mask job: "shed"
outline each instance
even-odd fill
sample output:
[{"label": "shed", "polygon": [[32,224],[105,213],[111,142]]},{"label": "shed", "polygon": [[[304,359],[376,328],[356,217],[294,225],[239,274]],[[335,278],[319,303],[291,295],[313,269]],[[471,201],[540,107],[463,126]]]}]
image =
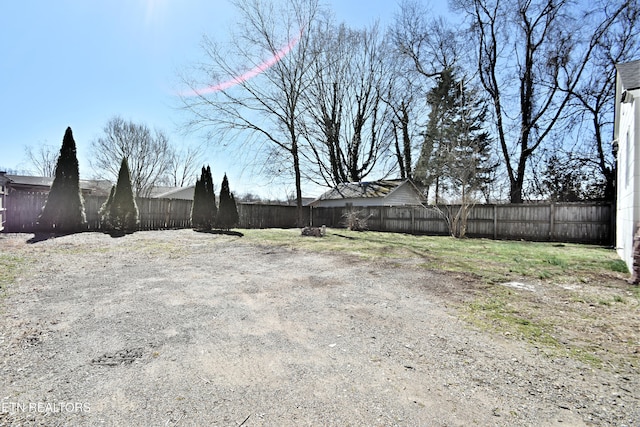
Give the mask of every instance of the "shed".
[{"label": "shed", "polygon": [[361,206],[396,206],[419,205],[425,202],[425,197],[413,182],[409,179],[399,179],[395,180],[382,180],[370,182],[354,182],[342,183],[325,193],[309,204],[313,207],[338,207]]},{"label": "shed", "polygon": [[614,141],[618,144],[617,163],[616,238],[616,248],[618,253],[628,266],[629,270],[633,272],[633,264],[634,258],[633,249],[634,243],[633,238],[638,230],[640,218],[640,60],[616,65],[617,72],[616,79],[614,129]]}]

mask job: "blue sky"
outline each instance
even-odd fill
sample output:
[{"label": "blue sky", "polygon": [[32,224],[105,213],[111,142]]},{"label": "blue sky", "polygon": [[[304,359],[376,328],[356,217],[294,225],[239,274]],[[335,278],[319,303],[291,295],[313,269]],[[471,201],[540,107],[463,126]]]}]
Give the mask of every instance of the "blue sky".
[{"label": "blue sky", "polygon": [[[199,44],[204,33],[217,40],[224,40],[235,14],[232,6],[225,0],[26,0],[1,2],[0,11],[0,168],[29,169],[24,146],[52,145],[58,149],[67,126],[72,127],[77,146],[81,177],[90,178],[93,174],[88,161],[90,142],[100,135],[107,120],[116,115],[165,131],[174,145],[198,144],[203,141],[196,135],[183,135],[179,130],[181,118],[176,108],[180,105],[173,93],[180,88],[178,72],[202,58]],[[233,192],[240,194],[250,191],[266,197],[283,198],[286,191],[293,192],[293,186],[271,186],[230,156],[212,152],[202,159],[212,167],[215,182],[227,171]],[[339,19],[357,27],[369,24],[379,19],[383,25],[391,20],[398,7],[394,0],[331,0],[330,4]],[[318,196],[320,189],[307,189],[308,196]]]}]

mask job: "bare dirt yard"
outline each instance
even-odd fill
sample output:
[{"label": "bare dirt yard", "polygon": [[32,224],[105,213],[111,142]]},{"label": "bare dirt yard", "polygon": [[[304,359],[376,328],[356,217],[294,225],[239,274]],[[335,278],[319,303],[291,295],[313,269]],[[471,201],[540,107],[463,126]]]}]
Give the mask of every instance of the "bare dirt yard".
[{"label": "bare dirt yard", "polygon": [[[28,235],[0,235],[0,251],[15,261],[0,300],[0,425],[181,426],[350,426],[445,426],[640,425],[640,377],[637,354],[632,351],[598,367],[580,358],[557,354],[530,342],[483,328],[468,320],[462,303],[483,288],[464,275],[437,273],[415,265],[363,260],[355,256],[317,253],[283,247],[251,244],[239,237],[180,231],[139,232],[119,238],[97,233],[83,233],[27,244]],[[555,299],[551,289],[537,294],[537,303]],[[514,287],[514,295],[531,291]],[[609,321],[595,316],[592,323]]]}]

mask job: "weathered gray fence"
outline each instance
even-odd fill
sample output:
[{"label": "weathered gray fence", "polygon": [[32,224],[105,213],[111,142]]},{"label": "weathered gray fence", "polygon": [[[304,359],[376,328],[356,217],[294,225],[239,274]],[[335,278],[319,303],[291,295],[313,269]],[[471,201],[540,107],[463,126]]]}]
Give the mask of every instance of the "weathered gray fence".
[{"label": "weathered gray fence", "polygon": [[[295,228],[297,225],[297,211],[296,206],[284,205],[245,204],[244,204],[240,203],[237,204],[240,221],[239,228]],[[308,207],[303,207],[303,224],[308,224],[310,211]]]},{"label": "weathered gray fence", "polygon": [[[190,216],[192,200],[167,199],[137,198],[140,222],[139,229],[144,230],[190,228]],[[29,192],[15,192],[6,198],[7,204],[5,232],[33,232],[37,230],[36,224],[37,218],[46,200],[47,193]],[[238,226],[242,228],[268,228],[272,227],[287,228],[295,227],[297,223],[296,206],[247,204],[238,203],[238,211],[240,220]],[[105,196],[84,196],[85,213],[87,222],[86,230],[100,230],[99,209],[106,200]],[[305,207],[304,222],[308,222],[309,209]]]},{"label": "weathered gray fence", "polygon": [[[517,239],[541,241],[576,242],[598,244],[611,244],[614,234],[612,205],[608,203],[537,203],[533,204],[511,204],[475,205],[468,216],[467,233],[470,237],[484,237],[496,239]],[[344,225],[344,215],[351,210],[357,210],[361,218],[368,218],[368,229],[378,231],[400,232],[414,234],[447,235],[448,231],[447,223],[442,214],[449,209],[455,212],[460,206],[439,206],[440,211],[432,207],[413,206],[393,207],[382,206],[349,208],[313,208],[311,215],[312,224],[333,227]]]},{"label": "weathered gray fence", "polygon": [[[615,228],[612,222],[614,215],[612,205],[605,203],[541,203],[537,204],[515,204],[477,205],[471,210],[468,220],[467,234],[471,237],[486,237],[496,239],[517,239],[541,241],[575,242],[597,244],[611,244]],[[417,206],[389,207],[357,207],[361,217],[368,217],[368,228],[371,230],[417,234],[448,234],[447,224],[442,215],[434,208]],[[140,230],[189,228],[192,201],[172,199],[153,199],[139,198],[137,202],[140,215]],[[238,203],[239,228],[294,228],[297,224],[296,206]],[[14,192],[6,198],[5,232],[36,232],[36,220],[47,197],[46,193]],[[340,227],[345,225],[343,215],[352,208],[316,208],[304,207],[303,216],[305,224]],[[98,211],[107,198],[99,196],[85,196],[84,200],[87,223],[87,230],[100,230]],[[455,205],[439,207],[443,211],[459,208]]]}]

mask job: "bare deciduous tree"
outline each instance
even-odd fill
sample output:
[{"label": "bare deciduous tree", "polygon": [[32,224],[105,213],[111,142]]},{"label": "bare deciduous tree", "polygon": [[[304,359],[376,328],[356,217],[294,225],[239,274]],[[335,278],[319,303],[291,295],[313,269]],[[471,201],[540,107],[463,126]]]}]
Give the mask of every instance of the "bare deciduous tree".
[{"label": "bare deciduous tree", "polygon": [[344,182],[359,182],[374,170],[381,176],[389,174],[390,168],[384,164],[385,155],[390,153],[391,143],[390,133],[391,111],[383,98],[389,93],[392,80],[391,66],[385,58],[383,41],[376,25],[364,30],[353,30],[343,24],[338,26],[328,23],[314,35],[314,50],[321,53],[316,62],[312,64],[313,72],[309,88],[305,94],[305,102],[308,115],[306,126],[309,144],[307,154],[317,173],[325,183],[331,186]]},{"label": "bare deciduous tree", "polygon": [[35,148],[28,145],[25,149],[25,153],[29,162],[34,168],[36,174],[46,177],[55,177],[55,170],[59,152],[55,147],[44,144]]},{"label": "bare deciduous tree", "polygon": [[127,158],[134,194],[138,197],[147,197],[153,187],[161,181],[166,173],[171,160],[172,151],[167,136],[161,131],[157,130],[153,132],[145,125],[125,120],[121,117],[115,116],[107,122],[103,130],[104,135],[94,140],[91,145],[92,149],[91,164],[97,175],[101,178],[115,181],[118,176],[122,159]]},{"label": "bare deciduous tree", "polygon": [[629,2],[617,4],[606,13],[603,12],[603,3],[591,2],[579,5],[568,0],[519,0],[515,2],[502,0],[454,0],[456,7],[465,11],[471,22],[471,27],[477,50],[477,71],[482,85],[492,103],[497,137],[510,184],[510,200],[514,203],[523,202],[523,189],[527,172],[527,166],[536,151],[559,123],[575,90],[584,78],[586,68],[600,39],[605,35]]},{"label": "bare deciduous tree", "polygon": [[398,59],[408,61],[409,65],[406,69],[428,78],[437,77],[443,70],[455,67],[459,60],[461,48],[458,35],[442,17],[433,16],[425,3],[415,0],[403,0],[400,4],[400,8],[389,31],[391,41]]},{"label": "bare deciduous tree", "polygon": [[442,17],[433,16],[427,5],[415,0],[403,0],[388,33],[390,58],[394,65],[394,85],[388,97],[388,101],[394,112],[393,124],[396,155],[401,177],[414,178],[415,167],[412,163],[413,152],[423,142],[414,143],[415,139],[422,134],[423,123],[426,107],[426,94],[433,85],[434,80],[445,70],[455,68],[458,64],[462,49],[458,35]]},{"label": "bare deciduous tree", "polygon": [[[606,200],[615,200],[616,169],[615,148],[610,145],[614,118],[614,103],[616,74],[615,65],[638,58],[640,51],[640,5],[636,3],[629,3],[608,31],[597,41],[592,58],[588,66],[588,76],[574,90],[571,108],[573,129],[576,129],[576,144],[570,150],[577,162],[583,165],[581,169],[601,176],[604,184],[600,197]],[[603,13],[608,14],[616,11],[616,4],[609,2],[608,8]],[[573,168],[576,162],[565,162],[564,165]],[[566,173],[571,173],[576,171],[567,170]]]},{"label": "bare deciduous tree", "polygon": [[196,181],[198,170],[198,166],[203,153],[200,147],[189,146],[178,149],[173,148],[170,152],[166,175],[162,182],[170,186],[181,187],[190,185]]},{"label": "bare deciduous tree", "polygon": [[[240,21],[236,27],[228,47],[224,49],[209,38],[204,38],[203,45],[206,61],[199,69],[203,80],[185,77],[185,82],[193,92],[182,96],[184,108],[192,114],[187,125],[190,129],[207,129],[222,144],[242,145],[228,139],[241,136],[253,152],[263,150],[266,156],[274,156],[291,166],[278,169],[293,172],[298,210],[298,222],[302,225],[302,180],[300,147],[302,143],[299,118],[303,108],[301,97],[309,82],[307,76],[314,57],[310,43],[310,35],[313,31],[319,9],[318,0],[298,0],[276,4],[259,0],[235,0],[234,4],[240,15]],[[271,59],[265,62],[265,55],[270,55]],[[230,79],[230,84],[219,84]],[[203,85],[211,90],[202,90]],[[252,70],[248,76],[246,70]]]}]

